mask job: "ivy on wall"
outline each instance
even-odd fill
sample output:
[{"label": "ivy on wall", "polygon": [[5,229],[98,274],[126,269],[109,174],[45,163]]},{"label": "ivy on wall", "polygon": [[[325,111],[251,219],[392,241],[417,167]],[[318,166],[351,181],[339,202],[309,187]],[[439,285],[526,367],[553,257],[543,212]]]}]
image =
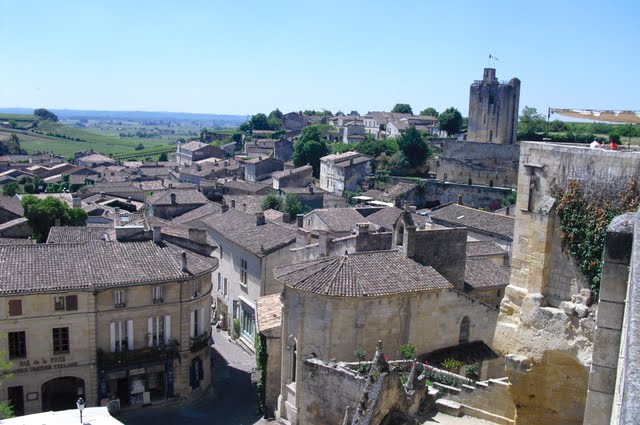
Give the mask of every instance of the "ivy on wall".
[{"label": "ivy on wall", "polygon": [[616,191],[611,187],[590,187],[588,193],[579,180],[571,180],[565,189],[555,188],[552,195],[558,200],[557,213],[560,219],[561,236],[565,250],[573,257],[580,271],[588,282],[594,298],[597,299],[599,293],[605,237],[607,227],[614,217],[624,213],[637,211],[640,201],[640,197],[637,193],[635,179],[631,178],[627,186],[621,191]]},{"label": "ivy on wall", "polygon": [[268,413],[266,409],[266,384],[267,362],[268,354],[267,356],[266,337],[263,335],[257,332],[255,342],[256,358],[257,368],[260,373],[260,378],[256,385],[259,411],[266,417]]}]

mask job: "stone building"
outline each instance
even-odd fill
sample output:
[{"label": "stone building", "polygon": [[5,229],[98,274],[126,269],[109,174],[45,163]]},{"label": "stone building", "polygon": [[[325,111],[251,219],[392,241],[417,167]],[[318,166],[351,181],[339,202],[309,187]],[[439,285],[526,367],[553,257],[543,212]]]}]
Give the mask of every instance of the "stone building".
[{"label": "stone building", "polygon": [[147,200],[147,207],[150,214],[157,217],[165,219],[169,219],[195,209],[204,205],[210,201],[200,192],[195,189],[188,189],[171,189],[158,192],[150,196]]},{"label": "stone building", "polygon": [[284,161],[271,157],[267,157],[259,156],[259,157],[250,159],[244,163],[245,169],[244,181],[255,182],[270,179],[274,172],[282,171],[284,168]]},{"label": "stone building", "polygon": [[121,406],[141,405],[175,398],[179,394],[189,400],[197,397],[210,387],[209,321],[211,274],[217,267],[217,260],[184,251],[175,245],[157,240],[137,242],[97,241],[77,243],[0,246],[0,330],[3,335],[1,347],[12,363],[12,377],[6,380],[0,399],[12,401],[18,414],[75,408],[75,400],[81,395],[91,407],[117,398]]},{"label": "stone building", "polygon": [[519,108],[520,80],[513,78],[507,83],[498,81],[494,68],[485,68],[482,80],[474,81],[470,88],[467,140],[478,142],[483,142],[503,144],[515,144],[517,139],[516,127],[518,118]]},{"label": "stone building", "polygon": [[297,168],[274,172],[272,176],[273,184],[273,189],[279,189],[289,187],[305,187],[313,182],[313,168],[309,165],[305,165]]},{"label": "stone building", "polygon": [[[358,347],[373,353],[379,338],[386,345],[389,357],[400,358],[399,345],[414,344],[419,354],[472,341],[491,342],[498,311],[463,294],[464,277],[459,271],[464,269],[464,245],[461,256],[454,254],[466,240],[466,229],[442,229],[417,231],[407,211],[397,222],[394,230],[393,245],[397,249],[356,253],[328,257],[276,268],[274,274],[284,285],[282,308],[281,348],[274,348],[274,356],[281,357],[281,377],[276,416],[293,424],[299,423],[299,412],[307,412],[317,395],[299,392],[303,358],[311,356],[323,361],[351,361]],[[485,362],[483,366],[486,374],[492,362]],[[438,255],[445,257],[448,261],[438,261]]]},{"label": "stone building", "polygon": [[194,162],[213,157],[223,159],[227,156],[226,152],[219,148],[212,145],[196,141],[192,141],[187,143],[178,145],[176,152],[176,160],[179,165],[190,165]]},{"label": "stone building", "polygon": [[340,154],[333,154],[320,158],[320,180],[319,187],[323,190],[341,196],[345,190],[354,191],[358,189],[367,176],[372,175],[372,158],[353,151]]},{"label": "stone building", "polygon": [[272,156],[274,158],[284,161],[289,161],[293,156],[293,141],[289,139],[256,139],[245,141],[245,155],[251,158]]},{"label": "stone building", "polygon": [[12,197],[11,198],[0,194],[0,224],[1,224],[23,217],[24,213],[20,200]]}]

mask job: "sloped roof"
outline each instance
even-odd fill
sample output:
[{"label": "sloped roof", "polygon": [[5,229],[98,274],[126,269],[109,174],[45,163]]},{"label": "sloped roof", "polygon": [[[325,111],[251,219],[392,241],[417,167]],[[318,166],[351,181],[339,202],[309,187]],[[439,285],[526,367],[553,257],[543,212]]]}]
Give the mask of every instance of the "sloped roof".
[{"label": "sloped roof", "polygon": [[490,259],[468,257],[466,260],[465,275],[465,285],[469,285],[473,289],[479,289],[498,288],[505,287],[509,284],[510,274],[509,268],[498,265]]},{"label": "sloped roof", "polygon": [[188,204],[205,204],[209,201],[202,193],[194,189],[189,188],[185,189],[177,189],[172,189],[166,190],[156,193],[148,198],[148,202],[152,205],[172,205],[171,199],[171,195],[175,193],[175,203],[183,205]]},{"label": "sloped roof", "polygon": [[21,201],[17,199],[12,197],[8,197],[0,194],[0,209],[3,209],[21,217],[25,214],[24,213],[21,203]]},{"label": "sloped roof", "polygon": [[255,215],[246,213],[237,209],[229,208],[227,212],[214,213],[202,218],[200,221],[224,238],[238,245],[260,257],[264,257],[270,253],[278,250],[295,242],[296,238],[296,232],[295,228],[275,223],[267,220],[265,224],[261,225],[256,224],[257,220]]},{"label": "sloped roof", "polygon": [[210,145],[201,142],[195,141],[190,141],[190,142],[178,145],[179,149],[181,150],[185,150],[194,151]]},{"label": "sloped roof", "polygon": [[[79,244],[56,244],[6,245],[0,246],[0,294],[32,293],[62,290],[86,290],[129,285],[181,280],[210,273],[217,267],[218,261],[214,258],[201,256],[166,242],[159,245],[150,241],[121,243],[117,242],[98,241]],[[187,252],[187,272],[181,270],[181,252]]]},{"label": "sloped roof", "polygon": [[457,204],[452,203],[431,211],[430,216],[433,221],[437,223],[458,227],[463,226],[469,228],[470,231],[477,230],[501,236],[508,240],[512,240],[515,220],[513,217],[487,212]]},{"label": "sloped roof", "polygon": [[426,355],[419,356],[420,361],[426,361],[430,364],[439,367],[445,360],[450,359],[458,360],[464,364],[472,364],[486,360],[495,359],[499,357],[488,345],[481,341],[474,341],[440,349],[426,354]]},{"label": "sloped roof", "polygon": [[372,296],[380,296],[401,293],[429,291],[454,288],[449,282],[431,267],[422,265],[408,258],[398,251],[393,250],[356,253],[350,255],[325,258],[274,268],[274,277],[289,287],[301,290],[329,296],[353,297]]},{"label": "sloped roof", "polygon": [[502,248],[496,243],[493,241],[468,241],[467,244],[466,253],[467,257],[495,256],[502,255],[506,255],[507,251]]},{"label": "sloped roof", "polygon": [[[387,231],[391,231],[397,220],[403,212],[403,210],[395,207],[383,207],[378,211],[366,217],[367,220],[379,226],[384,227]],[[430,224],[426,217],[411,213],[414,223],[414,224],[420,228],[424,228],[425,226],[432,227],[437,227]]]},{"label": "sloped roof", "polygon": [[84,243],[94,241],[107,240],[103,239],[108,234],[108,229],[97,227],[75,226],[53,226],[50,230],[47,241],[47,243]]},{"label": "sloped roof", "polygon": [[190,222],[204,217],[214,213],[219,213],[221,210],[221,204],[211,202],[204,205],[181,215],[173,218],[171,221],[174,223],[185,224]]},{"label": "sloped roof", "polygon": [[261,297],[257,301],[257,320],[258,330],[261,332],[277,328],[281,325],[282,308],[281,304],[280,293]]},{"label": "sloped roof", "polygon": [[266,195],[224,195],[223,198],[224,202],[231,207],[231,201],[235,201],[235,209],[254,214],[262,211],[262,203],[266,197]]},{"label": "sloped roof", "polygon": [[331,231],[340,232],[348,232],[356,228],[358,223],[368,222],[369,218],[365,219],[355,208],[329,208],[325,209],[316,209],[308,214],[315,214]]}]

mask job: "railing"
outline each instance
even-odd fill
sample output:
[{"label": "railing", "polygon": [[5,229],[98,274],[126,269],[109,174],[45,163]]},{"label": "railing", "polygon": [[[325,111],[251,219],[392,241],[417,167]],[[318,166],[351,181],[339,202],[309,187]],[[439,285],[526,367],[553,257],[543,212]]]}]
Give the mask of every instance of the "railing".
[{"label": "railing", "polygon": [[97,350],[97,358],[101,368],[109,368],[162,359],[170,359],[179,357],[179,344],[177,340],[173,339],[167,343],[151,347],[147,347],[140,349],[118,351],[110,353],[100,349]]},{"label": "railing", "polygon": [[196,352],[201,350],[207,346],[209,345],[210,336],[207,332],[197,337],[191,337],[190,340],[190,351],[192,352]]}]

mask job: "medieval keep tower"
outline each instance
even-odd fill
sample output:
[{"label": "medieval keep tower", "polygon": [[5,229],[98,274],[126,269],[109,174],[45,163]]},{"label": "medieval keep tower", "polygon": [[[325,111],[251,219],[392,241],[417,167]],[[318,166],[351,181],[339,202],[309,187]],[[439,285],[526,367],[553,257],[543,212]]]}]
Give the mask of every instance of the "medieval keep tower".
[{"label": "medieval keep tower", "polygon": [[496,78],[494,68],[485,68],[482,80],[474,81],[470,88],[469,109],[467,140],[471,141],[504,144],[516,144],[516,129],[519,107],[520,80],[514,77],[508,82],[499,82]]}]

